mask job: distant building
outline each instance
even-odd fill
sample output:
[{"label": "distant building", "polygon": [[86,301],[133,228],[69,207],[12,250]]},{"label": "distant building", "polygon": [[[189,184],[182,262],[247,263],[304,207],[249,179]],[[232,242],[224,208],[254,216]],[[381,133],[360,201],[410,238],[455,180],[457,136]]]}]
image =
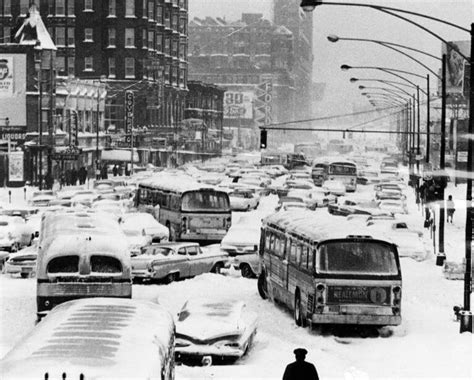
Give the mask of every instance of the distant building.
[{"label": "distant building", "polygon": [[294,61],[294,37],[289,29],[262,18],[262,14],[243,13],[241,20],[227,21],[221,18],[206,17],[205,19],[194,18],[189,24],[189,79],[222,85],[227,89],[224,99],[224,128],[234,132],[234,146],[248,148],[257,148],[259,138],[258,127],[272,123],[293,120],[296,116],[294,112],[297,99],[292,68]]}]

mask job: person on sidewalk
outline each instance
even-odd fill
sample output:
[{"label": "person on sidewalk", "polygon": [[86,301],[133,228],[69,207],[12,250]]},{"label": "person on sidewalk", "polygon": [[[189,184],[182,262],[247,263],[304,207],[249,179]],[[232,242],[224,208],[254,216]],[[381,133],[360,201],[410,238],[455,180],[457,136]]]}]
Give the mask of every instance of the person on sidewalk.
[{"label": "person on sidewalk", "polygon": [[307,350],[303,348],[298,348],[294,350],[296,361],[287,365],[283,376],[283,380],[320,380],[315,366],[311,363],[305,361]]},{"label": "person on sidewalk", "polygon": [[452,224],[453,222],[453,215],[455,211],[455,208],[454,203],[452,199],[452,195],[449,195],[446,203],[447,215],[447,222]]}]

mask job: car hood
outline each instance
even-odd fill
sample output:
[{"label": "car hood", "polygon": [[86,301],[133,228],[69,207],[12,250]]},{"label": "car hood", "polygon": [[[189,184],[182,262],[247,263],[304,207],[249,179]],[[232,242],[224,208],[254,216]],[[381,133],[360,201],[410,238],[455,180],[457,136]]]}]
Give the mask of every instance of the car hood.
[{"label": "car hood", "polygon": [[196,317],[190,318],[185,321],[176,323],[176,328],[177,334],[182,336],[185,338],[187,337],[195,340],[204,341],[214,340],[228,336],[237,335],[241,335],[242,331],[235,324],[223,321],[214,321],[210,322],[209,318],[204,317]]}]

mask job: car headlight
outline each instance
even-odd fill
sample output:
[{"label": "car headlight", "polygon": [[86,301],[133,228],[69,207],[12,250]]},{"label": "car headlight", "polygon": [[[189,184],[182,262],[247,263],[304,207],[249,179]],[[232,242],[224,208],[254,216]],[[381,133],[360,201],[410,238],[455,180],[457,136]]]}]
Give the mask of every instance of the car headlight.
[{"label": "car headlight", "polygon": [[186,347],[191,345],[191,343],[186,340],[185,340],[181,338],[177,338],[175,342],[175,346],[178,347]]},{"label": "car headlight", "polygon": [[236,348],[240,348],[240,344],[238,342],[234,341],[227,340],[223,340],[215,343],[215,346],[220,348],[221,347],[225,346],[226,347]]},{"label": "car headlight", "polygon": [[236,248],[234,246],[226,244],[221,244],[220,249],[223,250],[235,250]]}]

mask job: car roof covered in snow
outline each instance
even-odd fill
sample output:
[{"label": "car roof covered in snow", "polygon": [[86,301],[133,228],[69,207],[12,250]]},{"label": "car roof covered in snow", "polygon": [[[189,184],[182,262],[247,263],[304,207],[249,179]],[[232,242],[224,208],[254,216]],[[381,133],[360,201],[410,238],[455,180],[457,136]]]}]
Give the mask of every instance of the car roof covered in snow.
[{"label": "car roof covered in snow", "polygon": [[204,189],[217,190],[214,186],[197,182],[194,178],[183,174],[165,173],[160,173],[155,176],[139,182],[139,187],[152,188],[158,188],[162,190],[171,192],[182,193],[189,191],[203,190]]},{"label": "car roof covered in snow", "polygon": [[162,307],[152,302],[113,298],[87,298],[67,302],[55,307],[41,323],[34,328],[32,332],[8,353],[1,362],[2,379],[32,378],[44,379],[47,372],[50,379],[60,379],[64,372],[68,379],[79,379],[82,373],[85,379],[150,378],[160,378],[163,365],[168,359],[169,346],[173,340],[174,324],[172,316]]}]

